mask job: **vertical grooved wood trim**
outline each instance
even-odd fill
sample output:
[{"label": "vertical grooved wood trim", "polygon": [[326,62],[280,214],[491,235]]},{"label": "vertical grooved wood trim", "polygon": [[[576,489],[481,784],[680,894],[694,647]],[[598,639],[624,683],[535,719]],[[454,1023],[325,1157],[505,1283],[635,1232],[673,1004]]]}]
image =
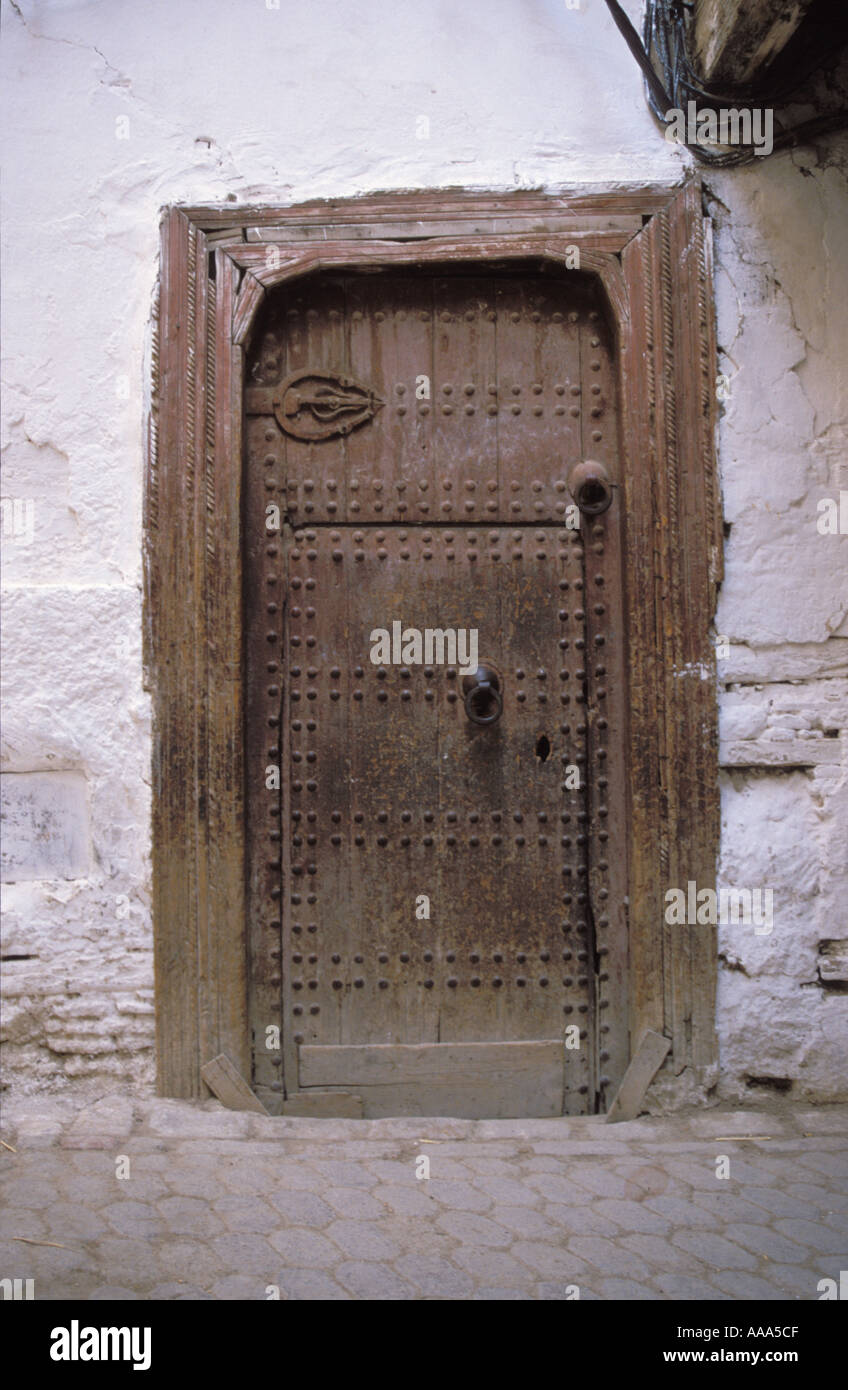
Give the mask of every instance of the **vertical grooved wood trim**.
[{"label": "vertical grooved wood trim", "polygon": [[700,212],[700,190],[695,188],[692,195],[697,201],[692,211],[693,239],[696,247],[698,271],[698,341],[702,390],[701,413],[702,434],[701,449],[704,462],[705,491],[710,539],[710,581],[713,586],[712,605],[716,605],[718,588],[723,578],[723,518],[718,473],[715,461],[717,453],[717,419],[716,392],[718,368],[715,317],[713,311],[712,223]]},{"label": "vertical grooved wood trim", "polygon": [[215,559],[209,563],[206,587],[206,611],[210,653],[208,693],[210,718],[208,815],[209,831],[209,920],[206,940],[207,972],[200,984],[208,1003],[202,1018],[209,1040],[210,1056],[225,1051],[242,1074],[249,1075],[250,1057],[247,1016],[246,882],[245,878],[242,617],[242,352],[232,344],[232,322],[240,275],[225,249],[216,249],[216,357],[215,474],[211,484],[214,501],[211,536]]},{"label": "vertical grooved wood trim", "polygon": [[636,1042],[646,1029],[663,1032],[665,1025],[664,981],[666,976],[660,895],[661,769],[661,707],[659,693],[660,648],[658,644],[657,547],[658,476],[661,466],[658,442],[661,426],[657,403],[654,319],[655,289],[654,240],[648,227],[625,248],[622,257],[631,309],[632,331],[621,340],[622,435],[624,443],[625,600],[627,611],[629,691],[629,761],[631,860],[629,897],[631,1042]]},{"label": "vertical grooved wood trim", "polygon": [[623,370],[630,382],[629,402],[641,419],[631,425],[630,437],[638,449],[630,467],[628,568],[631,634],[653,644],[654,656],[631,659],[631,750],[634,793],[633,836],[637,860],[631,894],[631,927],[635,944],[633,1036],[651,1026],[672,1038],[674,1072],[693,1066],[702,1070],[715,1062],[714,1003],[716,972],[716,930],[708,926],[670,926],[665,923],[665,892],[694,880],[699,888],[714,888],[719,829],[716,677],[710,629],[721,562],[719,502],[714,459],[714,335],[711,310],[711,282],[698,185],[683,188],[625,249],[622,260],[631,285],[632,304],[644,313],[644,334],[624,352]]},{"label": "vertical grooved wood trim", "polygon": [[[194,869],[196,881],[199,981],[204,978],[204,951],[209,913],[208,814],[208,747],[209,739],[207,618],[204,597],[208,581],[208,562],[206,539],[206,513],[208,470],[215,467],[209,456],[207,430],[209,300],[215,291],[208,278],[208,250],[205,236],[198,231],[194,244],[193,271],[195,286],[191,317],[193,325],[191,356],[194,374],[192,456],[194,463],[194,481],[190,522],[185,539],[193,554],[194,583],[192,605],[196,616],[193,651],[186,656],[194,668],[194,788],[196,803],[194,834]],[[205,1031],[205,1002],[201,991],[198,998],[200,1049],[199,1068],[214,1054],[209,1052]],[[195,1094],[204,1093],[200,1078],[194,1077]]]},{"label": "vertical grooved wood trim", "polygon": [[185,533],[191,518],[188,449],[194,426],[188,415],[190,360],[189,280],[193,277],[191,224],[181,211],[170,211],[162,224],[162,269],[158,343],[158,380],[154,380],[152,414],[158,418],[158,447],[155,459],[148,458],[148,500],[145,569],[153,710],[153,874],[154,962],[157,1009],[157,1087],[161,1093],[185,1097],[199,1093],[197,927],[197,895],[194,869],[195,789],[195,671],[191,658],[195,637],[196,609],[193,592],[193,554]]},{"label": "vertical grooved wood trim", "polygon": [[[721,553],[720,499],[714,458],[716,360],[706,239],[699,187],[691,184],[679,198],[678,252],[685,274],[682,294],[674,298],[679,324],[679,347],[676,363],[679,380],[689,382],[693,406],[687,416],[685,446],[694,463],[687,473],[686,513],[689,533],[699,526],[703,543],[690,549],[691,562],[686,593],[689,608],[684,657],[689,673],[682,684],[696,688],[696,695],[684,702],[679,759],[688,774],[689,821],[684,823],[692,866],[690,876],[702,886],[714,888],[720,829],[717,705],[715,651],[711,631]],[[717,978],[717,929],[706,925],[690,928],[691,1063],[700,1070],[713,1064],[718,1056],[713,1021]],[[697,313],[686,313],[685,304],[695,305]]]}]

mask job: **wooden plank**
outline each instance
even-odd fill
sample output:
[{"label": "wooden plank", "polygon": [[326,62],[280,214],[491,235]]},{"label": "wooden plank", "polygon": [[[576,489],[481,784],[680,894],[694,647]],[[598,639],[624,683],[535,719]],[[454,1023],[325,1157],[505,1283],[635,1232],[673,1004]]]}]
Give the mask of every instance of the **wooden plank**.
[{"label": "wooden plank", "polygon": [[[610,246],[634,236],[642,229],[642,217],[604,217],[601,226],[590,217],[571,217],[560,213],[559,217],[479,218],[473,222],[427,220],[427,236],[455,236],[460,228],[467,236],[528,235],[549,232],[573,236],[596,236],[600,232],[608,238]],[[416,219],[408,222],[381,222],[380,227],[374,227],[373,222],[334,225],[334,238],[364,242],[377,239],[398,242],[405,240],[421,241],[421,222]],[[299,227],[246,227],[246,246],[287,245],[296,233],[297,242],[324,242],[327,238],[327,225],[322,222],[305,223]]]},{"label": "wooden plank", "polygon": [[718,822],[715,668],[709,632],[722,558],[714,454],[714,357],[708,251],[697,183],[685,187],[624,251],[623,264],[631,289],[634,331],[623,343],[625,437],[641,443],[627,467],[626,486],[629,539],[630,649],[643,653],[631,672],[631,735],[634,866],[631,891],[632,1037],[649,1028],[671,1033],[675,1070],[710,1067],[714,1061],[715,934],[708,928],[671,928],[663,925],[663,891],[694,879],[704,886],[714,885]]},{"label": "wooden plank", "polygon": [[440,1083],[411,1082],[395,1085],[357,1086],[356,1092],[362,1099],[365,1119],[411,1116],[420,1117],[450,1117],[466,1119],[491,1119],[562,1118],[563,1067],[559,1066],[554,1072],[529,1084],[525,1076],[518,1076],[507,1082],[501,1079],[470,1081],[465,1085],[454,1080]]},{"label": "wooden plank", "polygon": [[207,823],[209,871],[208,912],[202,958],[201,984],[207,1004],[200,1024],[209,1042],[203,1052],[226,1050],[245,1074],[249,1074],[250,1056],[247,1011],[247,968],[245,894],[245,849],[242,631],[242,398],[243,368],[241,351],[231,344],[232,317],[238,275],[225,249],[216,250],[215,379],[214,460],[208,460],[207,484],[208,528],[205,596],[209,714]]},{"label": "wooden plank", "polygon": [[359,1092],[362,1096],[365,1119],[404,1117],[447,1117],[463,1119],[494,1119],[561,1118],[563,1077],[561,1068],[555,1081],[528,1089],[520,1080],[506,1087],[501,1081],[462,1087],[452,1083],[439,1086],[412,1083],[401,1086],[360,1087]]},{"label": "wooden plank", "polygon": [[[192,239],[193,261],[191,267],[189,370],[187,381],[187,398],[193,409],[191,427],[186,434],[186,474],[193,480],[186,522],[185,548],[190,554],[192,589],[185,597],[193,618],[191,647],[184,655],[184,663],[194,676],[191,703],[184,716],[187,725],[192,724],[194,758],[192,791],[199,809],[193,828],[194,879],[197,903],[197,960],[200,979],[207,974],[209,906],[209,847],[207,818],[202,808],[208,808],[209,790],[209,646],[207,634],[205,602],[208,556],[208,499],[210,470],[214,471],[215,393],[214,378],[215,344],[213,340],[215,288],[208,275],[208,250],[204,236],[198,232]],[[216,1054],[227,1041],[209,1034],[206,1009],[199,1007],[197,1064],[207,1056]],[[203,1094],[201,1078],[198,1073],[195,1093]]]},{"label": "wooden plank", "polygon": [[323,226],[395,222],[401,217],[414,217],[423,220],[425,236],[431,220],[454,218],[477,223],[486,216],[495,219],[497,227],[515,216],[552,217],[559,213],[566,218],[587,214],[603,227],[605,218],[651,215],[668,201],[668,189],[657,185],[646,185],[630,189],[606,192],[575,190],[555,196],[529,192],[482,195],[457,189],[384,195],[370,195],[342,201],[323,200],[283,207],[256,205],[233,207],[190,206],[182,209],[183,214],[205,231],[247,227],[290,226],[296,236],[298,228],[315,224]]},{"label": "wooden plank", "polygon": [[[664,716],[661,725],[660,743],[662,824],[660,847],[663,889],[681,882],[681,857],[690,849],[685,836],[678,833],[679,820],[688,814],[687,792],[692,748],[687,746],[685,760],[678,761],[679,727],[686,728],[687,712],[678,708],[679,673],[684,669],[687,636],[685,606],[689,595],[684,576],[691,561],[682,543],[681,518],[685,516],[682,498],[686,460],[681,445],[687,421],[681,405],[686,386],[675,369],[680,345],[677,336],[675,277],[682,269],[677,260],[675,201],[652,222],[654,281],[658,291],[654,308],[654,333],[658,395],[660,467],[656,483],[657,529],[656,576],[661,597],[655,614]],[[682,1072],[688,1059],[690,932],[666,926],[664,932],[665,1023],[672,1037],[675,1071]]]},{"label": "wooden plank", "polygon": [[[285,459],[283,439],[273,418],[253,416],[245,420],[246,478],[256,480],[244,492],[242,553],[245,572],[245,592],[254,598],[243,607],[245,654],[245,800],[246,818],[248,957],[250,961],[249,1034],[252,1040],[253,1065],[247,1076],[272,1113],[277,1113],[282,1099],[282,1053],[267,1036],[269,1028],[279,1027],[281,1005],[282,787],[266,784],[266,767],[282,766],[282,679],[283,624],[280,616],[286,604],[284,548],[280,533],[266,528],[266,506],[275,502],[285,512]],[[274,342],[267,312],[263,312],[255,328],[256,339],[247,377],[256,368],[259,380],[272,383],[279,372],[279,344]],[[272,396],[275,388],[269,384],[265,389]]]},{"label": "wooden plank", "polygon": [[640,1036],[647,1027],[661,1031],[664,1025],[664,973],[661,884],[668,869],[661,862],[661,723],[665,715],[661,679],[662,646],[659,628],[662,596],[657,575],[659,534],[657,495],[658,481],[665,460],[661,454],[662,418],[658,409],[655,310],[658,293],[653,246],[656,236],[656,218],[626,247],[622,257],[630,313],[627,333],[623,334],[621,360],[621,410],[625,453],[621,463],[627,538],[627,568],[625,577],[627,645],[631,654],[628,684],[630,713],[628,758],[631,855],[629,870],[629,1029],[631,1037]]},{"label": "wooden plank", "polygon": [[303,1046],[300,1051],[300,1084],[349,1086],[362,1096],[367,1118],[408,1115],[489,1118],[560,1117],[564,1082],[564,1045],[559,1039],[534,1042],[348,1046]]},{"label": "wooden plank", "polygon": [[[674,321],[673,334],[678,411],[677,422],[679,471],[678,526],[674,541],[674,555],[682,560],[681,626],[680,653],[683,662],[671,672],[675,772],[678,814],[673,832],[676,845],[687,845],[687,853],[677,855],[678,877],[671,881],[676,885],[693,878],[709,887],[714,886],[720,830],[717,760],[718,735],[715,649],[708,629],[714,615],[716,577],[720,574],[721,538],[718,489],[713,467],[716,367],[712,334],[711,293],[700,188],[690,183],[670,204]],[[689,926],[685,951],[683,1025],[687,1051],[686,1060],[702,1078],[717,1061],[714,1013],[717,978],[717,937],[715,929]],[[684,409],[686,396],[699,403],[699,409]]]},{"label": "wooden plank", "polygon": [[202,1079],[222,1103],[229,1109],[254,1112],[267,1115],[269,1113],[226,1054],[222,1053],[205,1064],[201,1069]]},{"label": "wooden plank", "polygon": [[794,34],[811,4],[810,0],[718,0],[696,0],[694,15],[694,41],[690,59],[694,68],[702,79],[716,85],[744,86],[763,74]]},{"label": "wooden plank", "polygon": [[535,1076],[551,1069],[562,1071],[563,1043],[556,1039],[536,1042],[353,1045],[347,1046],[302,1046],[300,1053],[300,1086],[339,1085],[398,1085],[417,1082],[472,1085],[480,1081]]},{"label": "wooden plank", "polygon": [[[347,241],[326,238],[318,242],[292,244],[278,260],[268,256],[270,243],[253,243],[227,248],[227,254],[233,262],[263,285],[273,285],[318,270],[343,270],[349,267],[406,266],[414,258],[416,263],[438,264],[461,261],[478,262],[492,238],[478,235],[420,238],[414,243],[394,241],[378,237],[369,240]],[[566,231],[551,233],[532,232],[497,237],[502,242],[504,258],[514,260],[551,257],[563,261],[576,248],[579,253],[581,270],[587,269],[586,259],[595,256],[616,256],[634,236],[632,230],[584,232]],[[244,338],[246,325],[240,324],[239,341]]]},{"label": "wooden plank", "polygon": [[647,1030],[627,1070],[606,1117],[606,1123],[612,1123],[634,1119],[638,1115],[647,1089],[671,1048],[671,1040],[651,1030]]},{"label": "wooden plank", "polygon": [[282,1115],[310,1118],[364,1118],[364,1107],[362,1097],[349,1092],[339,1091],[317,1091],[306,1093],[296,1093],[283,1102]]},{"label": "wooden plank", "polygon": [[193,601],[195,551],[190,541],[193,505],[195,417],[191,392],[195,305],[188,289],[194,278],[194,229],[182,213],[172,210],[163,222],[161,291],[152,352],[153,374],[146,507],[145,566],[148,681],[153,692],[153,869],[154,957],[157,1010],[157,1088],[160,1094],[184,1097],[200,1095],[199,1008],[197,981],[197,906],[195,845],[196,791],[196,687],[194,661],[197,615]]},{"label": "wooden plank", "polygon": [[627,913],[629,844],[627,810],[628,768],[626,754],[627,704],[623,483],[618,424],[620,414],[613,328],[599,294],[580,326],[581,446],[579,457],[603,464],[614,485],[613,502],[603,515],[581,517],[581,536],[585,574],[587,700],[584,717],[588,732],[585,778],[589,813],[587,859],[590,921],[594,924],[597,977],[594,1017],[586,1021],[591,1039],[594,1026],[599,1047],[588,1047],[593,1064],[589,1111],[598,1093],[604,1110],[622,1078],[630,1058],[628,938]]}]

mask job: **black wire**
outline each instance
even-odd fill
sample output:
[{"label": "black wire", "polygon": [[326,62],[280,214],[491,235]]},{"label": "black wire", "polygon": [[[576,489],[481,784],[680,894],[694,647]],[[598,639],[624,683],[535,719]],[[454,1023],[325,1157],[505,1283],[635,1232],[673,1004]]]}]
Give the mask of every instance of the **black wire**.
[{"label": "black wire", "polygon": [[[656,47],[665,78],[672,95],[672,108],[682,111],[690,99],[703,109],[712,110],[738,102],[743,94],[738,91],[708,89],[698,80],[688,60],[685,16],[674,0],[646,0],[644,35],[645,49],[649,54]],[[826,56],[827,38],[826,33],[805,65],[799,67],[794,56],[784,62],[786,74],[784,82],[775,84],[772,70],[760,81],[749,84],[744,94],[749,103],[759,102],[771,108],[799,88],[821,64]],[[828,113],[778,132],[771,143],[773,151],[801,143],[806,138],[848,125],[848,111]],[[686,147],[700,163],[714,167],[730,167],[748,163],[761,156],[747,148],[719,153],[686,143]],[[649,106],[658,121],[665,126],[665,110],[659,109],[650,90],[646,93]]]},{"label": "black wire", "polygon": [[[686,41],[686,10],[693,8],[684,0],[646,0],[643,41],[617,0],[606,0],[610,14],[642,71],[649,109],[660,124],[667,128],[666,113],[671,110],[684,112],[692,100],[701,111],[733,106],[744,96],[748,103],[759,103],[771,108],[799,88],[824,61],[828,48],[827,32],[823,33],[806,64],[799,65],[793,53],[791,63],[784,63],[785,79],[775,83],[773,69],[759,82],[751,82],[744,92],[709,90],[699,81],[689,62]],[[772,151],[801,143],[805,139],[848,125],[848,111],[831,112],[780,131],[772,140]],[[681,141],[699,163],[713,167],[739,166],[762,156],[749,147],[720,153]],[[655,53],[662,76],[661,81],[652,60]],[[773,67],[781,68],[779,60]]]}]

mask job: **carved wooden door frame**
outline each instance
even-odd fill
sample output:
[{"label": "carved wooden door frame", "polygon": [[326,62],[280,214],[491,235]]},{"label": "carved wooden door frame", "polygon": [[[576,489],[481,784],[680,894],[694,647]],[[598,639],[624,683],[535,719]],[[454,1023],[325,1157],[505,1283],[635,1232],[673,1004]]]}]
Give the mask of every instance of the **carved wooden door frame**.
[{"label": "carved wooden door frame", "polygon": [[151,350],[152,390],[147,439],[144,536],[146,677],[153,701],[153,894],[158,1090],[173,1097],[202,1095],[201,1065],[223,1051],[249,1075],[245,877],[242,507],[243,354],[257,309],[272,286],[326,269],[531,262],[591,273],[602,286],[616,331],[624,510],[624,591],[629,715],[626,743],[628,805],[618,808],[618,832],[626,834],[630,892],[627,919],[608,924],[614,944],[598,969],[623,971],[631,1053],[649,1027],[672,1039],[666,1067],[709,1085],[715,1066],[716,928],[666,925],[665,892],[693,881],[714,887],[719,825],[715,659],[710,631],[721,570],[721,522],[714,446],[715,358],[709,232],[697,181],[676,190],[649,189],[563,196],[445,192],[387,195],[293,207],[172,208],[163,217],[160,284]]}]

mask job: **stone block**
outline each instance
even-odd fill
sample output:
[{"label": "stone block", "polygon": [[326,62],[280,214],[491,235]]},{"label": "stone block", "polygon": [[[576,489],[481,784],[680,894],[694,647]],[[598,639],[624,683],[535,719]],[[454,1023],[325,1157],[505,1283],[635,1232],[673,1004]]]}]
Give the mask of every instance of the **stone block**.
[{"label": "stone block", "polygon": [[88,874],[91,860],[86,777],[82,773],[70,771],[7,772],[0,775],[0,797],[2,825],[2,845],[0,855],[3,881],[11,883],[45,879],[80,879]]},{"label": "stone block", "polygon": [[84,1141],[105,1140],[104,1147],[109,1147],[118,1141],[130,1137],[134,1124],[134,1107],[130,1098],[119,1093],[106,1097],[81,1111],[72,1122],[62,1140],[62,1147],[74,1147],[95,1146]]}]

